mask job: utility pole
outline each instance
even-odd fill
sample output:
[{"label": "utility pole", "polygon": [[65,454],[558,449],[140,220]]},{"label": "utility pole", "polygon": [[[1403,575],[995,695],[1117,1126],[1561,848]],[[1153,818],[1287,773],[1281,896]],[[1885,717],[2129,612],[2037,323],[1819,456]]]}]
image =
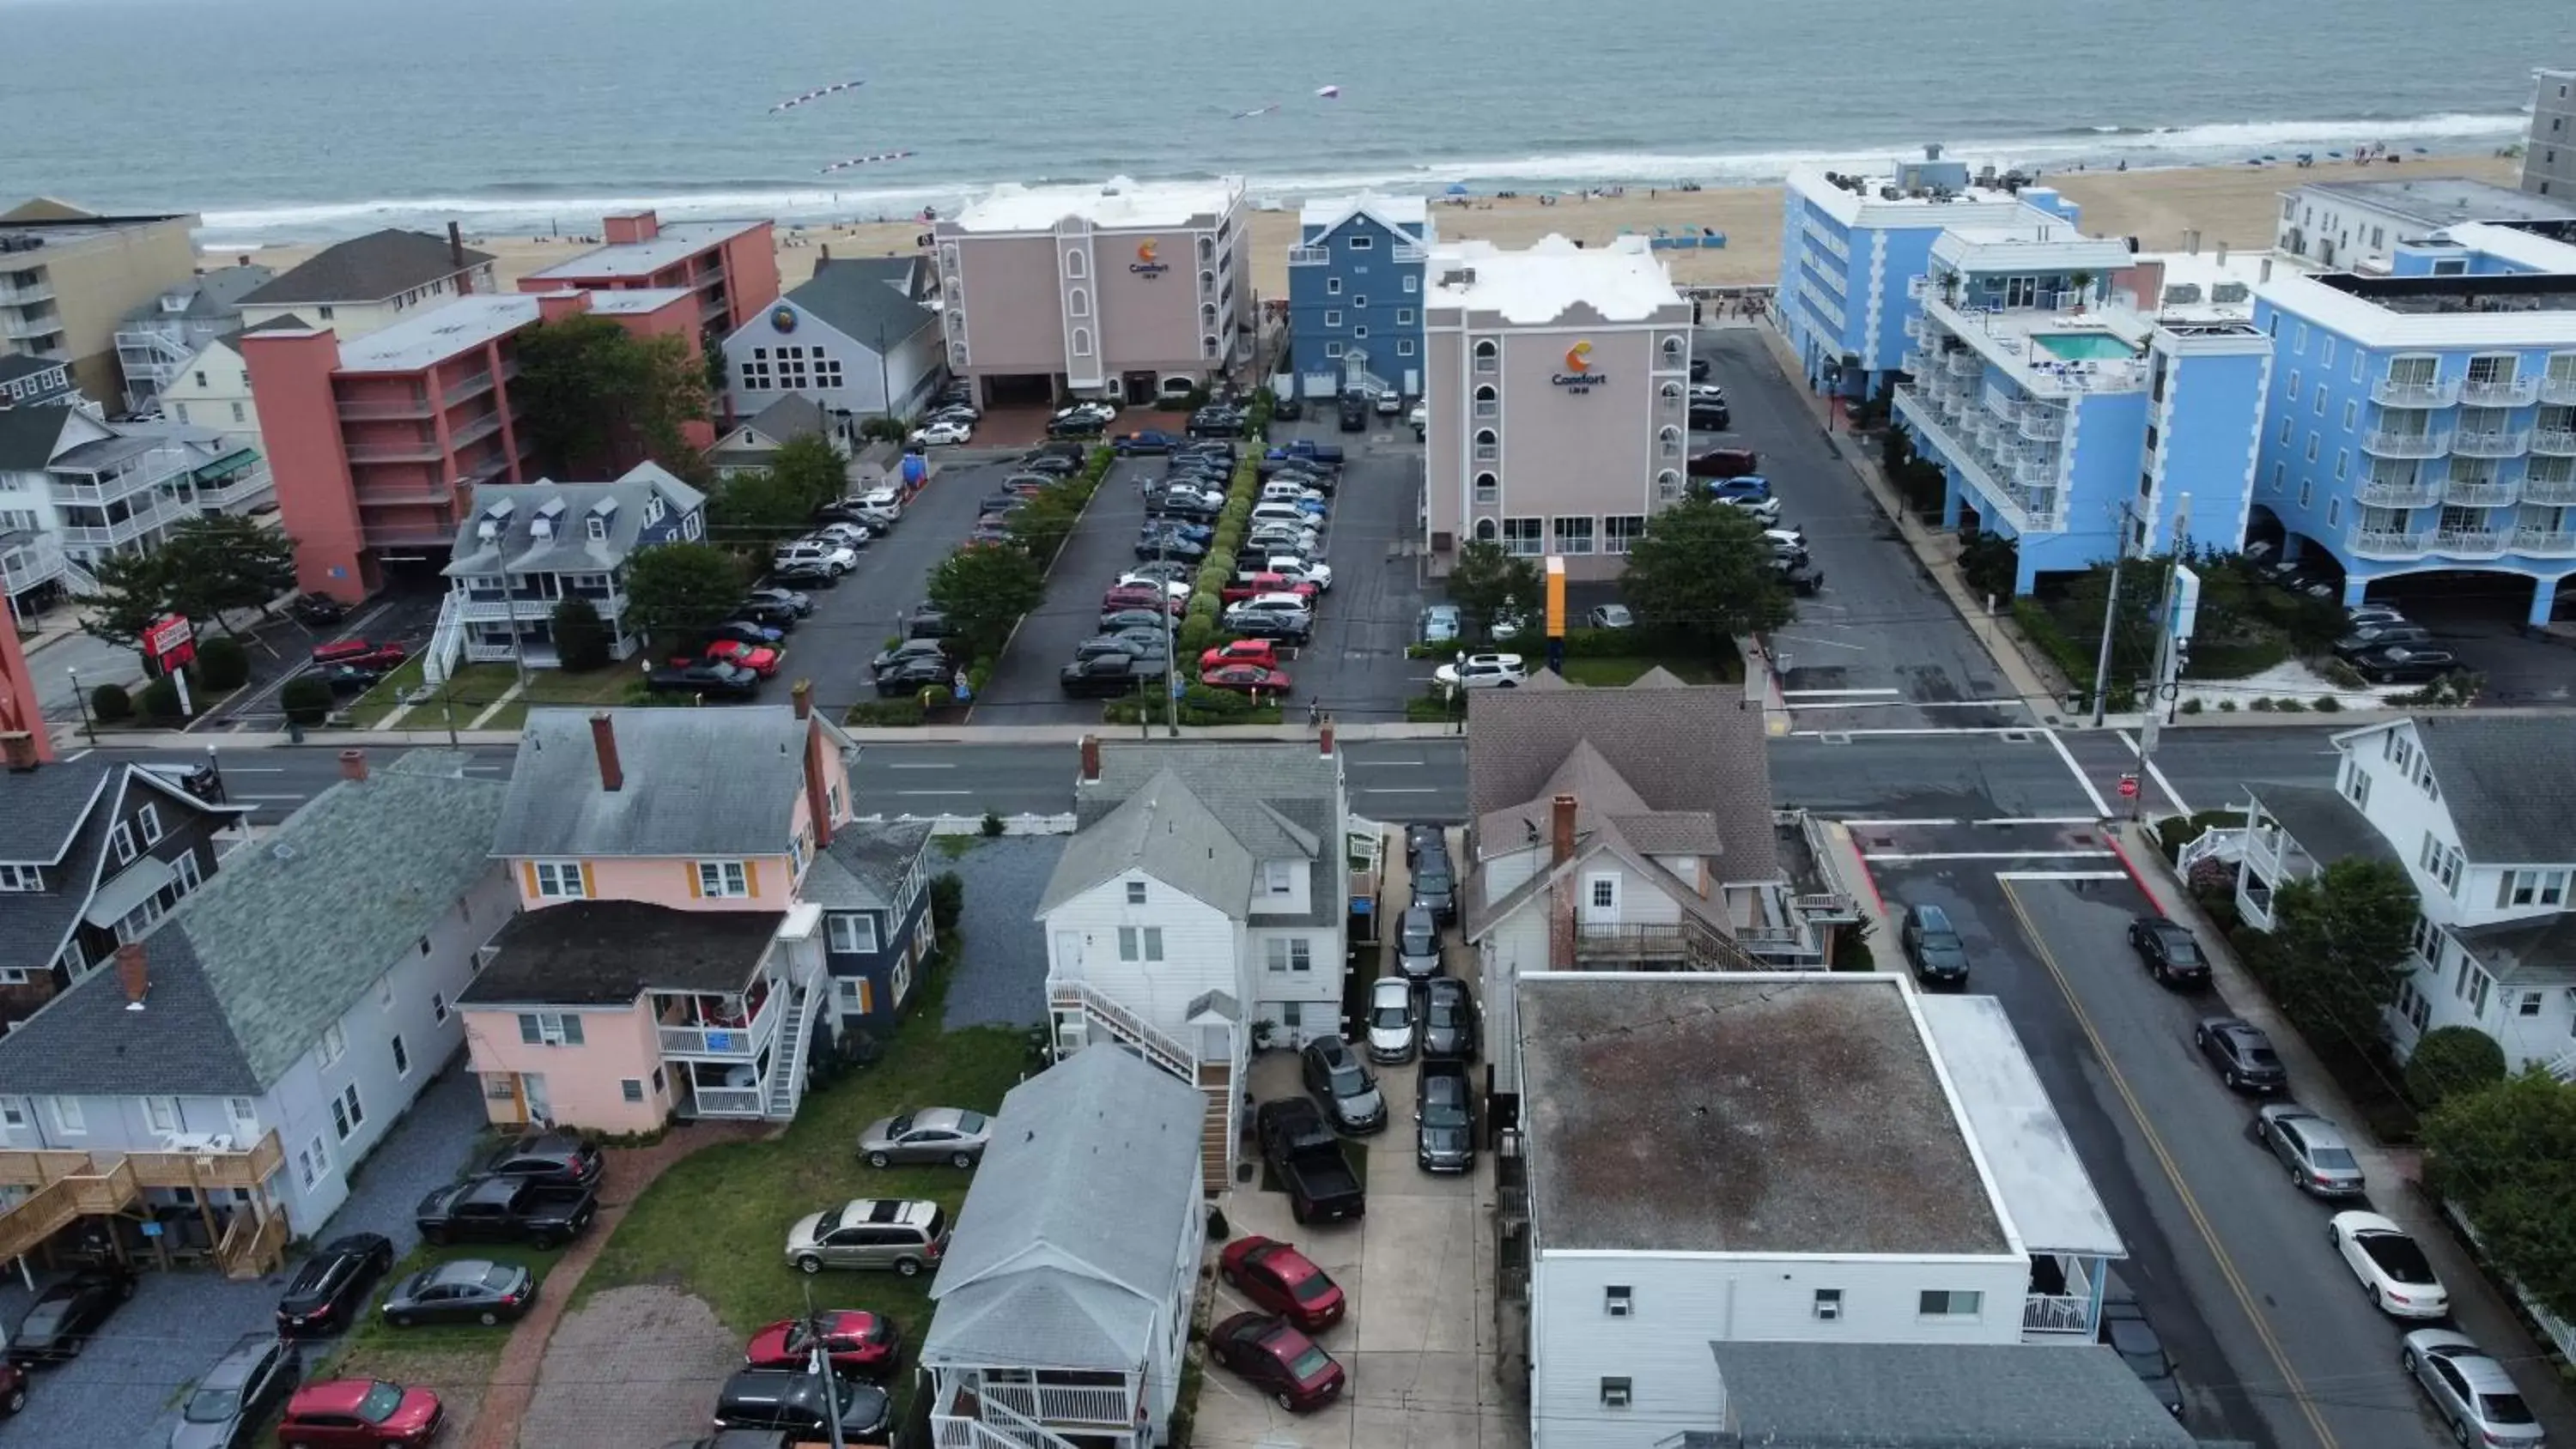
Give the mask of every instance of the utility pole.
[{"label": "utility pole", "polygon": [[[2158,647],[2147,710],[2139,733],[2137,794],[2131,797],[2131,819],[2140,820],[2153,757],[2164,717],[2165,702],[2178,692],[2179,680],[2188,651],[2188,642],[2181,632],[2186,589],[2191,593],[2190,603],[2196,612],[2197,583],[2178,559],[2167,571],[2164,593],[2157,608]],[[2187,536],[2191,497],[2187,492],[2177,496],[2172,534],[2177,544]]]},{"label": "utility pole", "polygon": [[[1169,581],[1158,571],[1157,584],[1165,593],[1159,611],[1162,617],[1166,667],[1163,688],[1168,738],[1178,739],[1177,706],[1180,690],[1180,680],[1169,595]],[[1157,535],[1157,564],[1167,562],[1170,533],[1166,531]]]},{"label": "utility pole", "polygon": [[2092,698],[2092,725],[2098,729],[2104,724],[2107,711],[2108,678],[2116,623],[2122,567],[2129,544],[2129,507],[2125,500],[2117,508],[2115,551],[2106,599]]},{"label": "utility pole", "polygon": [[813,1306],[811,1285],[803,1285],[808,1333],[813,1343],[824,1391],[828,1439],[831,1449],[846,1449],[842,1432],[838,1374],[832,1365],[824,1335],[824,1324]]}]

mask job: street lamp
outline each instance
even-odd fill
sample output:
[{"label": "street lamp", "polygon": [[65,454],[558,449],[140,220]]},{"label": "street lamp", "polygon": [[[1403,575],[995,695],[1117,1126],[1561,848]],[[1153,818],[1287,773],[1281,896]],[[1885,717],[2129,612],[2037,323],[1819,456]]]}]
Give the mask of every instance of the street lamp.
[{"label": "street lamp", "polygon": [[90,715],[87,697],[82,688],[76,666],[66,669],[80,713],[84,738],[92,745],[96,743],[94,725]]}]

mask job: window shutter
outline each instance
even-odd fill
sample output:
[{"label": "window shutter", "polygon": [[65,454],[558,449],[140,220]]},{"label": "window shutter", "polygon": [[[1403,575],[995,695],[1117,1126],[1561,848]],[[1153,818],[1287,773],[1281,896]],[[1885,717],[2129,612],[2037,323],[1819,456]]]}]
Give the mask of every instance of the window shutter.
[{"label": "window shutter", "polygon": [[858,979],[858,999],[860,1014],[868,1014],[873,1012],[873,980],[863,976]]},{"label": "window shutter", "polygon": [[526,897],[532,900],[538,899],[540,894],[537,868],[533,859],[522,863],[523,877]]},{"label": "window shutter", "polygon": [[692,898],[699,898],[703,896],[698,865],[693,861],[683,863],[687,877],[689,893]]},{"label": "window shutter", "polygon": [[746,860],[744,867],[748,893],[752,897],[759,897],[760,891],[757,860]]},{"label": "window shutter", "polygon": [[592,866],[587,860],[580,863],[582,898],[589,899],[596,897]]}]

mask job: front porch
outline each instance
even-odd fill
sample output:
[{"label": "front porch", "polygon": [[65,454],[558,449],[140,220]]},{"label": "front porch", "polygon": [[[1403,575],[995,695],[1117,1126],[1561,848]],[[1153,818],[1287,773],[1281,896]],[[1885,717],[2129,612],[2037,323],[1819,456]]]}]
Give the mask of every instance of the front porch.
[{"label": "front porch", "polygon": [[975,1367],[935,1369],[931,1423],[936,1449],[1149,1449],[1154,1441],[1141,1373]]},{"label": "front porch", "polygon": [[[2314,877],[2329,863],[2351,856],[2397,861],[2397,855],[2377,829],[2340,792],[2320,787],[2268,784],[2249,792],[2245,825],[2232,831],[2211,830],[2203,839],[2215,838],[2206,853],[2223,856],[2231,843],[2238,852],[2235,899],[2241,917],[2259,930],[2272,930],[2274,899],[2281,885]],[[2193,863],[2186,848],[2185,870]]]},{"label": "front porch", "polygon": [[818,938],[819,909],[802,903],[785,915],[776,933],[738,990],[718,991],[652,988],[647,993],[661,1054],[673,1073],[674,1111],[683,1118],[790,1120],[801,1100],[809,1040],[829,989]]}]

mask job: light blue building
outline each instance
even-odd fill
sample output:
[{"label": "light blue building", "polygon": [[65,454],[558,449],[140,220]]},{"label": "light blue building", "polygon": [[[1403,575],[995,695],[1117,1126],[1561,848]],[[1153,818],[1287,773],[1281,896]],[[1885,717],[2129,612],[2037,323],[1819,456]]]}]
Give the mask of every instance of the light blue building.
[{"label": "light blue building", "polygon": [[2052,222],[2074,225],[2079,209],[2050,189],[2021,185],[2018,176],[1997,177],[1989,166],[1972,177],[1966,163],[1942,159],[1939,146],[1926,146],[1925,159],[1897,164],[1884,176],[1861,176],[1802,166],[1786,182],[1781,275],[1777,296],[1781,326],[1798,354],[1810,386],[1854,398],[1872,397],[1897,369],[1909,343],[1905,332],[1920,308],[1908,285],[1927,270],[1932,246],[1944,230]]},{"label": "light blue building", "polygon": [[2257,535],[2278,527],[2291,558],[2321,549],[2343,568],[2345,602],[2360,603],[2374,583],[2411,574],[2474,572],[2528,581],[2528,623],[2547,622],[2557,589],[2576,564],[2576,222],[2469,224],[2394,245],[2389,275],[2281,275],[2259,289],[2255,316],[2275,350],[2254,506]]},{"label": "light blue building", "polygon": [[2221,258],[2133,256],[2125,242],[2087,238],[2066,222],[2052,221],[1947,230],[1930,247],[1894,395],[1895,414],[1923,456],[1946,469],[1942,524],[2012,539],[2019,549],[2015,593],[2028,593],[2040,574],[2080,570],[2115,556],[2199,546],[2233,549],[2244,534],[2271,343],[2252,322],[2252,287]]},{"label": "light blue building", "polygon": [[1437,234],[1424,198],[1369,194],[1307,203],[1300,212],[1300,243],[1290,251],[1289,320],[1293,377],[1287,382],[1302,399],[1329,398],[1350,387],[1417,398],[1423,394],[1423,305],[1425,261]]}]

